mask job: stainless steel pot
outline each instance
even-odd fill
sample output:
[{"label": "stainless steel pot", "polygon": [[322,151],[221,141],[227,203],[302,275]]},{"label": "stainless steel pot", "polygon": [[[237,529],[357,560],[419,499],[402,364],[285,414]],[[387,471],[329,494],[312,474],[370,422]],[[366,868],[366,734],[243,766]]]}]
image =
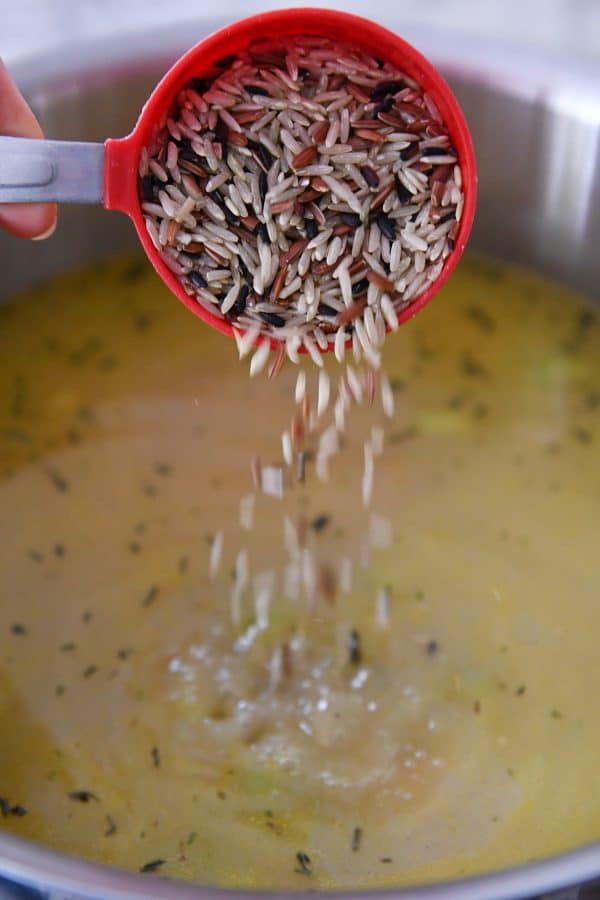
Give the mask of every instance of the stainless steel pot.
[{"label": "stainless steel pot", "polygon": [[[563,281],[599,301],[600,270],[600,74],[571,62],[562,68],[552,60],[522,58],[506,47],[450,43],[444,33],[417,33],[414,28],[408,36],[444,71],[464,108],[474,138],[480,173],[480,197],[471,246],[531,267]],[[13,70],[40,118],[49,137],[96,140],[128,133],[151,86],[179,53],[223,22],[203,20],[196,33],[178,27],[69,48],[69,53],[33,58]],[[259,895],[198,887],[125,873],[74,859],[0,833],[0,897],[50,897],[54,900],[152,898],[229,898]],[[135,244],[134,230],[122,216],[87,207],[61,208],[59,229],[51,241],[35,245],[0,235],[0,299],[60,271]],[[531,897],[600,878],[600,842],[557,857],[472,879],[383,892],[335,896],[405,900],[506,900]],[[600,897],[584,887],[579,896]],[[402,23],[389,21],[385,23],[402,32]],[[578,886],[560,898],[578,896]]]}]

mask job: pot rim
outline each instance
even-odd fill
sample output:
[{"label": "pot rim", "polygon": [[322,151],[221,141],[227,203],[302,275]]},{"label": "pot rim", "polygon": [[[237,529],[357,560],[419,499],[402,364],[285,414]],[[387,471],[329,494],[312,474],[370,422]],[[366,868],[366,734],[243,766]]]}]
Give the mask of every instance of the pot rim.
[{"label": "pot rim", "polygon": [[[155,900],[254,900],[263,897],[273,900],[286,900],[299,895],[299,891],[254,890],[205,886],[153,876],[150,881],[147,876],[84,860],[44,847],[26,839],[4,834],[0,836],[0,876],[25,885],[59,892],[61,897],[67,892],[69,897],[109,900],[133,900],[151,895]],[[316,891],[311,896],[330,899],[334,897],[344,900],[471,900],[516,900],[592,881],[600,871],[600,841],[544,859],[463,879],[381,889],[365,889],[358,891]]]}]

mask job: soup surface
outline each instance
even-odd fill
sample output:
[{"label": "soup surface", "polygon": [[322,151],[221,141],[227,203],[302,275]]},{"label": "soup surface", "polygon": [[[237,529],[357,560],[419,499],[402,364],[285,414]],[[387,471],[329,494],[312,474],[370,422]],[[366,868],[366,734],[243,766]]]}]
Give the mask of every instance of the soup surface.
[{"label": "soup surface", "polygon": [[[600,717],[598,514],[600,495],[600,332],[595,312],[557,287],[482,259],[468,258],[435,303],[386,342],[384,361],[394,386],[397,413],[391,422],[375,409],[352,412],[344,448],[322,483],[308,465],[306,485],[290,487],[283,500],[257,497],[252,531],[239,526],[239,499],[252,492],[249,459],[280,460],[280,432],[289,425],[295,374],[291,365],[275,380],[250,380],[232,345],[197,322],[165,291],[145,262],[130,257],[57,279],[0,310],[0,716],[1,827],[68,852],[135,870],[229,885],[305,888],[383,885],[458,876],[534,859],[600,837]],[[283,518],[306,522],[306,545],[318,562],[316,602],[309,604],[290,578]],[[377,462],[372,509],[361,503],[362,442],[374,422],[385,428],[385,451]],[[248,550],[250,577],[235,623],[231,603],[232,568],[239,548]],[[223,564],[212,582],[207,573],[213,535],[224,530]],[[266,583],[274,588],[269,610],[254,602]]]}]

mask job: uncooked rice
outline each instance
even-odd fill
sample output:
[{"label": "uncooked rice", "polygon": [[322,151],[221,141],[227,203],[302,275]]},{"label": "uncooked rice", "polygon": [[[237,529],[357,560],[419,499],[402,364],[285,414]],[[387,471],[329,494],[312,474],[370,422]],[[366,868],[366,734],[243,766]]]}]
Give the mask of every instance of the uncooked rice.
[{"label": "uncooked rice", "polygon": [[[357,48],[319,37],[297,36],[285,42],[261,41],[184,87],[176,98],[170,117],[140,159],[140,198],[146,226],[166,265],[178,276],[186,292],[206,310],[233,325],[242,357],[261,336],[284,343],[288,357],[295,363],[302,344],[317,365],[322,350],[334,345],[339,362],[343,357],[342,345],[352,339],[355,352],[376,368],[386,329],[396,329],[398,314],[432,285],[453,248],[463,207],[462,178],[458,157],[431,97],[401,71]],[[262,343],[251,360],[251,375],[264,369],[268,352]],[[359,301],[354,318],[342,313]]]}]

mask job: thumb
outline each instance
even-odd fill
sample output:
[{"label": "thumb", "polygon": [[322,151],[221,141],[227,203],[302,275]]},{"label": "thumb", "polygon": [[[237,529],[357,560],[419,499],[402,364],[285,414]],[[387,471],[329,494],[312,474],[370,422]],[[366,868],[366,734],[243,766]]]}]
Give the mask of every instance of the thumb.
[{"label": "thumb", "polygon": [[[43,132],[37,120],[12,79],[2,60],[0,58],[0,134],[18,137],[43,138]],[[0,227],[19,237],[40,239],[49,236],[55,230],[57,213],[55,204],[39,204],[10,204],[0,205]]]}]

